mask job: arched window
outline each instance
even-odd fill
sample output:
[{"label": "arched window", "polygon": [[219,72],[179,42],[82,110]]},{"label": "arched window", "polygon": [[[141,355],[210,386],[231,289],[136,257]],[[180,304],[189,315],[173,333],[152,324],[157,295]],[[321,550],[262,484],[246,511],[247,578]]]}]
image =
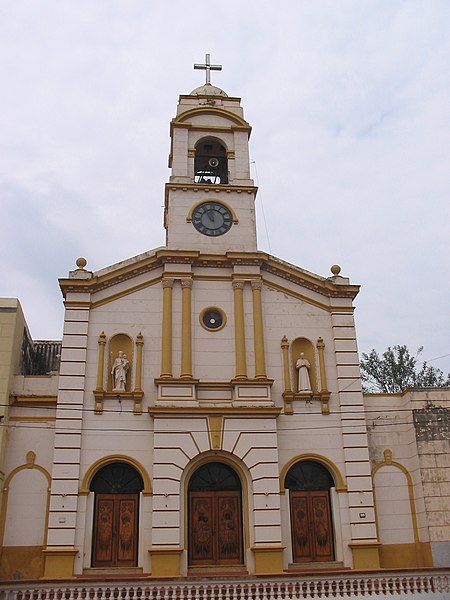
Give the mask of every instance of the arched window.
[{"label": "arched window", "polygon": [[191,478],[189,484],[189,491],[241,491],[241,486],[240,479],[234,470],[226,464],[218,462],[209,462],[197,469]]},{"label": "arched window", "polygon": [[141,492],[144,486],[141,475],[131,465],[124,463],[117,462],[106,465],[97,472],[93,478],[90,485],[90,490],[97,493],[110,494],[116,494],[137,493]]},{"label": "arched window", "polygon": [[285,488],[290,490],[303,491],[309,491],[328,490],[334,486],[334,481],[328,470],[324,466],[317,462],[313,461],[300,461],[292,466],[286,475],[285,482]]},{"label": "arched window", "polygon": [[229,179],[228,172],[228,162],[226,149],[220,141],[213,138],[205,138],[197,142],[195,149],[194,170],[194,179],[196,183],[215,184],[227,184]]}]

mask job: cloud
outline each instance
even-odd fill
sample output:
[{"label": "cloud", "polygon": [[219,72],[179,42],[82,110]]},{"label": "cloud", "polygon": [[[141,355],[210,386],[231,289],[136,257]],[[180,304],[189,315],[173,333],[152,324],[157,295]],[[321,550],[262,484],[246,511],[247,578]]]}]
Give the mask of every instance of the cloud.
[{"label": "cloud", "polygon": [[[450,9],[447,2],[292,2],[233,1],[206,9],[203,3],[127,1],[15,2],[2,10],[0,32],[2,95],[0,102],[0,189],[4,205],[1,266],[6,276],[4,293],[21,297],[34,337],[55,337],[61,326],[61,302],[55,279],[66,274],[79,254],[87,257],[91,268],[97,269],[164,243],[162,223],[163,185],[168,178],[169,122],[174,115],[178,93],[187,93],[201,82],[201,75],[191,69],[210,50],[213,61],[225,64],[212,80],[232,95],[241,95],[246,116],[252,125],[251,152],[259,174],[258,222],[260,247],[268,248],[261,207],[263,201],[273,254],[325,276],[336,261],[353,281],[364,284],[356,303],[360,349],[406,343],[413,348],[423,344],[426,359],[450,352],[448,346],[448,202],[450,151],[448,146],[450,79],[448,70]],[[450,360],[434,363],[450,368]]]}]

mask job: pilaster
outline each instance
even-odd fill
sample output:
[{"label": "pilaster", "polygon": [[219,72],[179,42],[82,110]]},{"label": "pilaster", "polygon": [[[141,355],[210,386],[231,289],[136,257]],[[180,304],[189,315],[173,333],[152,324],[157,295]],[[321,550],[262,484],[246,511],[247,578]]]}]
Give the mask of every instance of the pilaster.
[{"label": "pilaster", "polygon": [[173,376],[172,369],[172,294],[174,282],[173,278],[163,278],[162,282],[163,294],[163,312],[162,323],[161,370],[161,379],[170,378]]},{"label": "pilaster", "polygon": [[233,285],[234,299],[234,315],[235,337],[235,379],[239,380],[243,380],[247,379],[246,347],[245,336],[244,308],[243,293],[245,283],[244,281],[234,280],[232,284]]},{"label": "pilaster", "polygon": [[254,339],[255,371],[255,379],[266,379],[265,347],[264,340],[263,315],[262,310],[262,301],[261,297],[262,289],[262,281],[251,281],[253,304],[253,317]]},{"label": "pilaster", "polygon": [[192,289],[192,278],[181,278],[182,298],[182,337],[181,360],[181,372],[180,377],[183,379],[192,379],[192,331],[191,333],[192,325],[191,291]]}]

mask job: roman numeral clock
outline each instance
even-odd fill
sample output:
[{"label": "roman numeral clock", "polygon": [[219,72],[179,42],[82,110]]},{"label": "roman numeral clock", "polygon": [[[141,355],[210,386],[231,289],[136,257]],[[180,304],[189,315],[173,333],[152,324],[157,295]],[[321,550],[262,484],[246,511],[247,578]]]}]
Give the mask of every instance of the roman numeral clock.
[{"label": "roman numeral clock", "polygon": [[225,206],[218,202],[205,202],[196,207],[192,216],[192,222],[194,227],[201,233],[208,236],[219,236],[225,234],[231,228],[233,221],[231,213]]}]

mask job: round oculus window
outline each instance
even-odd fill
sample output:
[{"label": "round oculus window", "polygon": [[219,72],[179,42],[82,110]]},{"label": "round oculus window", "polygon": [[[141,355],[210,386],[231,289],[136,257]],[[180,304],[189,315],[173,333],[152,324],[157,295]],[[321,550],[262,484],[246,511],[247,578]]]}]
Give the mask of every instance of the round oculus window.
[{"label": "round oculus window", "polygon": [[204,309],[201,314],[200,317],[201,322],[205,328],[212,331],[221,329],[225,325],[226,321],[226,317],[224,313],[219,309],[215,307],[209,307],[211,308]]}]

